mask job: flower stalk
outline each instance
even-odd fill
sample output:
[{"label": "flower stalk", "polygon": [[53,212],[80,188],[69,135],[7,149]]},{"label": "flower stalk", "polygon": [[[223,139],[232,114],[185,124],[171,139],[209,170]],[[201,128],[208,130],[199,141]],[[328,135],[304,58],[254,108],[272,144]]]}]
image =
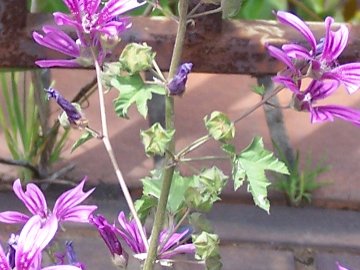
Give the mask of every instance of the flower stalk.
[{"label": "flower stalk", "polygon": [[[165,165],[163,175],[163,182],[155,216],[148,253],[144,265],[144,270],[152,270],[157,256],[157,246],[160,233],[163,226],[165,213],[170,189],[175,167],[175,163],[171,166],[165,166],[170,163],[172,158],[168,152],[165,158]],[[176,38],[171,61],[168,78],[171,79],[175,76],[177,69],[180,64],[187,24],[188,0],[179,0],[178,8],[179,14],[179,21]],[[171,96],[166,96],[165,105],[165,121],[166,129],[170,130],[174,129],[174,98]],[[170,153],[174,153],[175,149],[174,137],[169,144],[169,148],[168,149]]]},{"label": "flower stalk", "polygon": [[98,84],[98,88],[100,111],[101,116],[102,134],[102,140],[114,169],[116,175],[131,213],[135,221],[140,233],[142,239],[145,245],[146,249],[148,249],[148,242],[145,234],[142,228],[142,225],[140,220],[135,209],[135,207],[129,191],[120,169],[113,150],[109,137],[108,130],[106,113],[103,87],[101,81],[101,68],[97,59],[96,55],[94,51],[92,51]]}]

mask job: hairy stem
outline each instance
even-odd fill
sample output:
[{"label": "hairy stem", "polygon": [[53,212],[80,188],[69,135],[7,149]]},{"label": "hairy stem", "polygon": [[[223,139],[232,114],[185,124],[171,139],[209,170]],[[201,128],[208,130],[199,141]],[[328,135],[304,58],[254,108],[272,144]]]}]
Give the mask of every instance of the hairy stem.
[{"label": "hairy stem", "polygon": [[148,242],[140,220],[137,214],[134,204],[127,186],[120,169],[113,150],[109,137],[107,124],[106,111],[104,97],[104,93],[101,81],[101,69],[96,57],[95,53],[93,51],[93,55],[98,85],[99,102],[101,115],[102,135],[102,140],[110,159],[112,164],[123,193],[131,213],[135,221],[145,246],[148,250]]},{"label": "hairy stem", "polygon": [[[175,165],[171,166],[166,166],[171,160],[172,156],[166,153],[165,164],[163,175],[163,180],[161,192],[156,211],[151,237],[149,249],[144,265],[144,270],[152,270],[157,256],[157,250],[159,235],[163,226],[165,213],[170,189],[175,167]],[[175,75],[177,69],[180,63],[183,46],[185,37],[187,20],[188,0],[179,0],[179,21],[175,43],[168,77],[171,78]],[[167,95],[165,103],[165,118],[166,129],[169,130],[174,129],[174,102],[173,97]],[[175,142],[173,138],[169,145],[169,152],[173,153],[175,149]]]}]

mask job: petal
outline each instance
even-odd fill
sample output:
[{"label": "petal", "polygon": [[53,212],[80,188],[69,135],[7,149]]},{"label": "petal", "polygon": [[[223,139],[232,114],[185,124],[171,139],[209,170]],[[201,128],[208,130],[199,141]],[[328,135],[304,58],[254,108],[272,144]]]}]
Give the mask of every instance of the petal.
[{"label": "petal", "polygon": [[328,16],[325,20],[326,35],[325,38],[323,50],[321,57],[321,59],[323,59],[328,63],[330,63],[337,59],[338,57],[343,51],[347,44],[349,35],[349,31],[347,27],[345,25],[341,25],[339,30],[335,32],[331,30],[331,25],[334,21],[334,19]]},{"label": "petal", "polygon": [[88,14],[92,14],[97,13],[97,11],[99,7],[101,1],[99,0],[83,0],[84,4],[82,5],[84,5],[84,9]]},{"label": "petal", "polygon": [[316,123],[328,121],[334,121],[334,117],[336,117],[360,126],[360,111],[359,111],[349,108],[341,106],[333,105],[327,105],[325,106],[321,106],[313,107],[311,111],[311,121],[312,123]]},{"label": "petal", "polygon": [[5,211],[0,213],[0,222],[2,222],[11,224],[20,223],[26,223],[30,217],[22,213],[15,211]]},{"label": "petal", "polygon": [[117,0],[109,0],[105,5],[101,12],[100,12],[98,21],[101,25],[102,24],[111,20],[115,17],[128,11],[136,8],[146,3],[146,1],[144,1],[140,3],[136,0],[125,0],[121,1]]},{"label": "petal", "polygon": [[89,222],[89,217],[97,208],[97,206],[93,205],[78,205],[80,206],[75,206],[71,208],[70,208],[62,215],[61,220],[66,221],[76,222],[87,223]]},{"label": "petal", "polygon": [[106,34],[110,36],[117,36],[117,35],[131,26],[131,24],[127,18],[121,18],[120,20],[116,21],[111,21],[102,25],[101,29],[99,31],[104,34]]},{"label": "petal", "polygon": [[59,67],[79,67],[81,66],[76,59],[71,59],[73,60],[39,60],[35,61],[35,64],[42,68]]},{"label": "petal", "polygon": [[41,216],[41,217],[45,217],[47,214],[47,204],[44,196],[42,192],[36,185],[32,184],[27,184],[25,193],[22,188],[20,179],[18,179],[13,183],[13,188],[14,192],[17,196],[24,204],[31,213],[35,215],[37,214]]},{"label": "petal", "polygon": [[147,250],[146,249],[139,232],[137,226],[136,226],[134,221],[128,221],[126,217],[125,216],[124,212],[121,211],[119,214],[118,219],[121,229],[116,228],[116,230],[129,246],[135,253],[143,253]]},{"label": "petal", "polygon": [[303,94],[305,95],[308,93],[310,93],[312,101],[323,99],[329,96],[335,91],[337,90],[339,86],[339,82],[335,80],[327,80],[323,81],[313,80],[312,81],[304,92]]},{"label": "petal", "polygon": [[65,25],[74,26],[75,28],[82,29],[80,14],[81,13],[77,14],[76,19],[73,18],[75,17],[61,12],[54,12],[53,15],[55,23],[60,26]]},{"label": "petal", "polygon": [[312,58],[310,54],[309,50],[302,46],[297,44],[286,44],[282,46],[282,50],[290,57],[295,58],[304,58],[308,60],[309,60]]},{"label": "petal", "polygon": [[185,245],[181,245],[160,255],[160,258],[163,259],[168,259],[178,254],[191,254],[195,253],[196,248],[195,248],[194,244],[183,244]]},{"label": "petal", "polygon": [[272,78],[273,82],[277,83],[282,84],[287,88],[296,94],[297,94],[301,93],[300,89],[301,83],[300,79],[296,84],[292,78],[287,76],[277,75]]},{"label": "petal", "polygon": [[[60,220],[66,220],[65,218],[69,215],[76,215],[76,211],[78,210],[80,216],[84,214],[85,208],[81,208],[77,209],[76,207],[74,211],[71,209],[73,208],[82,202],[93,192],[95,188],[92,189],[87,192],[83,192],[83,189],[86,179],[85,177],[75,188],[71,189],[68,191],[63,193],[56,201],[53,211],[54,215]],[[95,208],[93,206],[89,206],[91,209]]]},{"label": "petal", "polygon": [[344,84],[349,94],[351,94],[355,92],[359,89],[360,85],[360,63],[348,63],[350,64],[345,64],[337,67],[328,72],[323,73],[323,78],[335,79]]},{"label": "petal", "polygon": [[63,0],[64,3],[68,8],[71,12],[72,13],[76,13],[80,11],[79,4],[79,0]]},{"label": "petal", "polygon": [[11,270],[11,268],[9,264],[8,260],[3,249],[1,245],[0,246],[0,269],[3,270]]},{"label": "petal", "polygon": [[41,251],[45,248],[52,239],[57,231],[58,225],[57,221],[54,217],[48,218],[44,224],[42,224],[42,220],[40,216],[35,215],[25,224],[20,234],[18,241],[17,249],[15,257],[15,264],[17,269],[29,269],[25,266],[31,265],[38,256],[40,256]]},{"label": "petal", "polygon": [[79,57],[80,55],[80,51],[79,47],[73,39],[65,33],[64,32],[52,27],[46,26],[48,27],[43,27],[43,32],[44,30],[45,35],[42,35],[36,32],[33,32],[33,37],[35,41],[39,44],[43,46],[57,51],[69,56],[75,57]]},{"label": "petal", "polygon": [[[178,244],[183,237],[189,232],[189,229],[188,229],[181,233],[173,233],[169,238],[165,244],[164,244],[162,249],[160,253],[164,252],[174,246]],[[160,243],[163,244],[162,241],[163,241],[168,237],[168,233],[165,232],[160,239]]]},{"label": "petal", "polygon": [[294,28],[304,36],[305,38],[309,43],[314,53],[316,50],[316,40],[313,34],[309,28],[306,24],[304,24],[306,23],[296,16],[290,13],[282,11],[278,11],[276,15],[277,15],[277,19],[282,23],[286,25],[288,25]]},{"label": "petal", "polygon": [[277,59],[282,62],[289,68],[294,72],[296,72],[296,69],[292,62],[292,61],[288,55],[285,52],[278,48],[270,45],[268,45],[266,46],[271,56]]}]

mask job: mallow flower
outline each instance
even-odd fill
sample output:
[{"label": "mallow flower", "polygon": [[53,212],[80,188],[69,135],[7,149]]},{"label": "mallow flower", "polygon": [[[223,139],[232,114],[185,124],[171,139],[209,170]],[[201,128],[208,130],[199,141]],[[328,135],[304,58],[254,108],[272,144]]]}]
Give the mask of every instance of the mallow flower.
[{"label": "mallow flower", "polygon": [[[30,183],[26,185],[26,191],[24,192],[22,188],[20,179],[14,180],[13,188],[15,195],[21,200],[32,215],[37,215],[46,220],[54,217],[58,222],[67,221],[87,223],[90,214],[98,207],[94,205],[80,205],[94,190],[94,188],[84,193],[83,189],[86,179],[85,177],[77,186],[63,193],[56,201],[52,211],[49,211],[45,197],[41,190],[34,184]],[[28,221],[31,216],[17,211],[7,211],[3,212],[0,212],[0,222],[9,223],[24,223]]]},{"label": "mallow flower", "polygon": [[37,215],[35,215],[28,220],[22,229],[15,245],[15,256],[13,261],[11,261],[9,254],[6,254],[0,244],[0,270],[10,270],[14,269],[19,270],[32,270],[36,269],[49,270],[80,270],[80,268],[70,265],[58,265],[41,268],[42,251],[49,243],[55,235],[57,228],[57,220],[53,217],[44,223],[41,217]]},{"label": "mallow flower", "polygon": [[109,250],[111,254],[113,263],[118,267],[122,268],[126,268],[128,260],[128,255],[123,249],[116,233],[115,224],[109,224],[105,217],[101,215],[92,215],[89,219],[90,223],[94,225],[97,229],[100,235],[104,241]]},{"label": "mallow flower", "polygon": [[128,0],[108,0],[102,8],[101,0],[63,0],[65,4],[72,14],[67,14],[59,12],[54,12],[54,18],[57,25],[74,27],[76,31],[77,37],[74,41],[69,35],[53,26],[43,26],[43,33],[33,32],[33,38],[38,44],[57,51],[71,57],[69,60],[39,60],[35,63],[41,67],[53,67],[57,66],[64,67],[68,67],[91,66],[94,61],[94,52],[96,55],[96,60],[101,64],[106,56],[110,51],[120,40],[119,35],[123,31],[131,26],[127,18],[120,17],[120,15],[130,10],[140,6],[146,3],[146,1]]},{"label": "mallow flower", "polygon": [[74,26],[79,34],[80,40],[85,43],[89,41],[91,42],[95,39],[100,39],[100,35],[117,36],[123,31],[131,26],[127,18],[119,17],[124,13],[138,7],[146,3],[146,1],[128,0],[108,0],[102,8],[101,5],[101,0],[94,0],[90,1],[86,0],[64,0],[65,5],[67,6],[71,13],[70,15],[59,12],[54,13],[55,22],[59,25],[67,25]]},{"label": "mallow flower", "polygon": [[[158,250],[158,259],[169,259],[174,256],[180,254],[193,254],[195,251],[195,247],[192,243],[188,244],[183,242],[188,235],[189,229],[185,230],[180,233],[167,229],[165,229],[160,233],[159,240],[159,244],[160,250]],[[146,255],[146,249],[134,220],[128,220],[125,216],[124,212],[120,212],[118,218],[120,226],[115,228],[119,236],[125,241],[132,251],[136,254],[135,256],[140,259],[145,259]]]},{"label": "mallow flower", "polygon": [[[360,63],[350,63],[339,66],[337,62],[338,57],[343,51],[348,43],[349,31],[347,27],[343,24],[335,31],[331,30],[334,20],[331,16],[325,19],[325,37],[318,42],[306,23],[296,16],[288,12],[279,11],[275,14],[280,22],[293,28],[301,34],[307,42],[308,46],[306,47],[295,43],[282,45],[281,50],[273,46],[269,45],[267,47],[271,55],[284,63],[288,69],[285,74],[289,76],[298,77],[299,73],[305,76],[310,76],[316,79],[332,79],[344,84],[348,92],[352,93],[358,90],[360,82]],[[284,73],[279,74],[284,76]]]},{"label": "mallow flower", "polygon": [[317,123],[329,121],[334,121],[334,118],[339,118],[352,123],[356,125],[360,125],[360,111],[349,108],[343,106],[335,105],[316,105],[317,102],[324,99],[329,96],[337,90],[339,86],[339,82],[332,80],[326,80],[320,81],[316,80],[312,80],[306,89],[302,91],[300,91],[301,84],[297,84],[289,82],[285,85],[294,93],[294,105],[296,110],[302,111],[306,111],[310,112],[311,123]]}]

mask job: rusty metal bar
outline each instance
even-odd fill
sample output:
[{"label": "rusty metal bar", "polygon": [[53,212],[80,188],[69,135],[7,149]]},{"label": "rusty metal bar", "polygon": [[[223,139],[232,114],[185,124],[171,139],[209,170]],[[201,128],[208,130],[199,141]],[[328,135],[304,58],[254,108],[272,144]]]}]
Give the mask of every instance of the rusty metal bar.
[{"label": "rusty metal bar", "polygon": [[[190,61],[194,63],[194,72],[218,73],[249,74],[256,76],[274,74],[283,66],[267,55],[264,45],[268,43],[279,45],[292,41],[303,42],[302,37],[291,29],[274,21],[263,21],[223,21],[217,29],[219,31],[209,31],[209,25],[201,24],[190,26],[183,57],[184,61]],[[53,24],[52,14],[26,14],[25,4],[26,0],[8,0],[0,2],[0,67],[10,68],[8,67],[26,68],[35,67],[33,62],[37,59],[65,58],[64,56],[35,44],[32,39],[31,34],[34,30],[40,31],[43,24]],[[157,57],[160,66],[164,71],[168,68],[172,51],[172,47],[175,39],[176,23],[170,20],[163,18],[132,17],[133,27],[122,36],[122,45],[117,49],[118,53],[127,42],[145,42],[158,52]],[[359,36],[360,26],[351,26],[350,44],[341,56],[340,62],[350,62],[360,60],[360,40]],[[308,23],[318,38],[324,35],[324,26],[320,23]]]}]

